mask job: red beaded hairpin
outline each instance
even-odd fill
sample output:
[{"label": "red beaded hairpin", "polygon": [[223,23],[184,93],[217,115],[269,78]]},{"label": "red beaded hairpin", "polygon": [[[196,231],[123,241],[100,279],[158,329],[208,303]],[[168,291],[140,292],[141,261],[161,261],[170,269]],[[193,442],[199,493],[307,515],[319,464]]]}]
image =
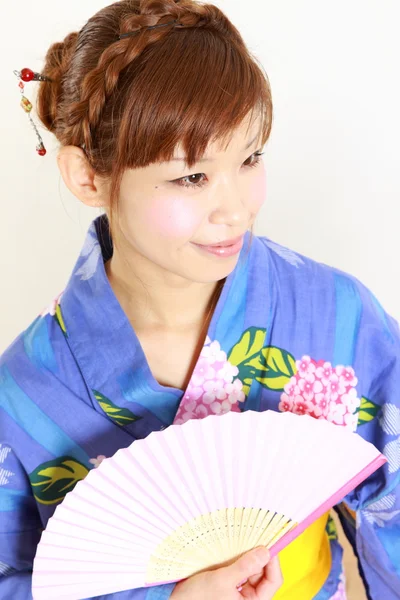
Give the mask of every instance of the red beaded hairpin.
[{"label": "red beaded hairpin", "polygon": [[25,68],[20,71],[14,70],[14,74],[20,79],[19,84],[20,91],[22,95],[21,106],[25,112],[26,112],[39,141],[39,145],[35,148],[40,156],[44,156],[47,152],[44,145],[43,141],[35,124],[31,116],[31,112],[33,107],[30,101],[25,97],[24,93],[25,83],[32,81],[51,81],[51,79],[38,73],[33,72],[31,69]]},{"label": "red beaded hairpin", "polygon": [[[33,128],[38,138],[39,143],[36,149],[40,156],[44,156],[47,152],[42,139],[36,126],[32,119],[31,112],[33,107],[31,103],[24,95],[24,83],[32,81],[52,81],[50,78],[35,72],[27,68],[25,68],[20,71],[14,70],[14,74],[20,79],[19,86],[22,95],[21,104],[22,108],[27,114]],[[175,20],[152,26],[145,27],[145,29],[153,29],[166,26],[173,24],[177,27],[184,27],[176,18]],[[119,39],[137,35],[141,30],[129,32],[119,35]]]}]

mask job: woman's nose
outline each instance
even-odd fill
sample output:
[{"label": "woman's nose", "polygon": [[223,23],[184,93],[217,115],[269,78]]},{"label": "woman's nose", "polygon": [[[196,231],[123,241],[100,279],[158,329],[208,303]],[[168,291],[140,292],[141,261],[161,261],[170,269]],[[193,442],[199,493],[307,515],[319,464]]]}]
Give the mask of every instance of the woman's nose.
[{"label": "woman's nose", "polygon": [[216,193],[217,203],[210,217],[210,220],[213,224],[235,226],[239,227],[241,226],[246,227],[250,218],[250,212],[242,192],[236,186],[230,186],[226,187],[222,186]]}]

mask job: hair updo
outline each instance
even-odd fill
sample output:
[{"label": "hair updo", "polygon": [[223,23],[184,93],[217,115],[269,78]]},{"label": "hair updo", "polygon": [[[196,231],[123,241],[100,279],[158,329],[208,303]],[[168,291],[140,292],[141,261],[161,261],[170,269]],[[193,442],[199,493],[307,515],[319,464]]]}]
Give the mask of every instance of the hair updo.
[{"label": "hair updo", "polygon": [[[261,117],[263,145],[268,139],[271,131],[273,107],[268,77],[258,62],[249,52],[239,32],[218,7],[193,0],[122,0],[102,9],[89,19],[80,32],[69,33],[63,42],[53,44],[48,51],[42,73],[53,81],[40,83],[37,101],[38,116],[47,129],[53,132],[62,146],[74,145],[83,147],[90,163],[97,174],[111,179],[111,208],[116,209],[122,175],[126,169],[145,167],[152,163],[170,160],[178,143],[182,145],[190,169],[204,154],[209,143],[219,140],[229,141],[229,137],[249,114]],[[176,28],[172,25],[150,30],[145,27],[168,22],[176,18],[183,26]],[[140,31],[138,35],[119,39],[119,34]]]}]

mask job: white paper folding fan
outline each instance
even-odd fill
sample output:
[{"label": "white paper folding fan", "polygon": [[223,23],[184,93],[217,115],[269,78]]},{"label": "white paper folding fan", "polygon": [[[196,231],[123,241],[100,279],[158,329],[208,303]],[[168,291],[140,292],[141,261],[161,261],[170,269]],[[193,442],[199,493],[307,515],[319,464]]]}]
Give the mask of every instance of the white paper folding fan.
[{"label": "white paper folding fan", "polygon": [[202,570],[222,564],[259,545],[266,545],[274,556],[316,519],[327,511],[387,460],[373,445],[354,433],[325,421],[287,413],[247,411],[189,421],[183,425],[173,425],[162,432],[156,432],[107,458],[69,493],[49,520],[38,547],[33,568],[33,596],[35,600],[66,598],[77,600],[108,593],[180,580]]}]

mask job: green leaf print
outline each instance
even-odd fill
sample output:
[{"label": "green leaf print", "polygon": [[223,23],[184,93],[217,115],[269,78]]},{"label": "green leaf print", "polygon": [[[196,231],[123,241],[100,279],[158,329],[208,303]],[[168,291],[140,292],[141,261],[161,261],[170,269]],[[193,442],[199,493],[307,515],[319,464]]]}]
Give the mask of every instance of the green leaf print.
[{"label": "green leaf print", "polygon": [[240,340],[232,349],[228,357],[229,362],[233,365],[238,366],[246,359],[256,356],[261,350],[263,346],[265,338],[266,330],[253,327],[251,327],[244,332]]},{"label": "green leaf print", "polygon": [[358,426],[362,425],[371,421],[376,417],[381,408],[380,406],[376,404],[362,396],[360,406],[355,413],[358,413]]},{"label": "green leaf print", "polygon": [[243,391],[248,394],[252,380],[255,379],[265,387],[275,391],[282,391],[290,379],[296,372],[296,365],[294,357],[289,353],[284,350],[274,347],[263,347],[265,339],[265,329],[258,329],[253,327],[245,331],[241,339],[232,349],[228,357],[229,362],[238,367],[239,371],[238,377],[244,384]]},{"label": "green leaf print", "polygon": [[68,337],[63,317],[61,311],[60,305],[58,304],[57,304],[54,317],[58,323],[65,337]]},{"label": "green leaf print", "polygon": [[64,499],[65,495],[74,488],[77,482],[85,478],[90,470],[72,457],[64,456],[39,465],[29,476],[30,481],[34,492],[34,496],[39,503],[48,505],[56,503]]},{"label": "green leaf print", "polygon": [[238,378],[243,382],[243,391],[247,397],[254,376],[246,362],[253,359],[258,356],[263,346],[265,338],[266,330],[253,327],[245,331],[240,340],[231,350],[228,357],[228,361],[239,369]]},{"label": "green leaf print", "polygon": [[329,515],[327,524],[326,529],[327,534],[329,540],[336,540],[338,539],[338,535],[335,521],[334,520],[331,515]]},{"label": "green leaf print", "polygon": [[142,418],[137,416],[127,409],[119,407],[114,404],[106,397],[99,392],[93,390],[95,397],[103,411],[116,423],[119,425],[126,425],[139,420]]},{"label": "green leaf print", "polygon": [[283,391],[284,387],[297,372],[295,358],[289,353],[284,350],[274,347],[266,347],[261,350],[262,359],[260,362],[260,373],[256,378],[256,380],[269,389],[277,391]]}]

